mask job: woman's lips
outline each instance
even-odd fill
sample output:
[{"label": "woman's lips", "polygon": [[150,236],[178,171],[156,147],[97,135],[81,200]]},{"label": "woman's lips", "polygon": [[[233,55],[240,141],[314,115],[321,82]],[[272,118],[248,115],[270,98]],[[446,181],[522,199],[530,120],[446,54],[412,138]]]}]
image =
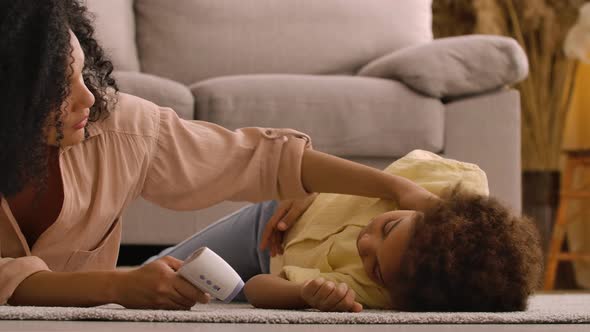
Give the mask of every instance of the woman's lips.
[{"label": "woman's lips", "polygon": [[88,121],[88,117],[85,117],[83,120],[73,126],[73,128],[77,130],[81,129],[85,127]]}]

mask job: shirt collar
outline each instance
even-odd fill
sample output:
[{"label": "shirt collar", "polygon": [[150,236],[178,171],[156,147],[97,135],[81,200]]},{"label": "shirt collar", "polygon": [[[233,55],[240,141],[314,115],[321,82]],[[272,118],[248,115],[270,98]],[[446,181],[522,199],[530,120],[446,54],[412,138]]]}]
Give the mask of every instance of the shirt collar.
[{"label": "shirt collar", "polygon": [[[84,142],[91,140],[93,137],[101,135],[103,132],[102,128],[95,122],[89,122],[86,128],[86,129],[88,133],[88,138],[87,138],[83,141],[77,144],[84,144]],[[60,147],[60,154],[64,153],[70,150],[73,146],[74,145],[69,145],[71,146]],[[99,120],[97,121],[103,121],[101,120],[103,119]]]}]

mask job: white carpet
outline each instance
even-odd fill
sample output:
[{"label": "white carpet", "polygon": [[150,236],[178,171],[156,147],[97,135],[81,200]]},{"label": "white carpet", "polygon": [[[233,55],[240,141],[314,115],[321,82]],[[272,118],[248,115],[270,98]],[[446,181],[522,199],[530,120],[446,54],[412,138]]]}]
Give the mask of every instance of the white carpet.
[{"label": "white carpet", "polygon": [[140,310],[129,310],[116,305],[111,305],[89,308],[57,307],[22,307],[0,306],[0,320],[86,320],[119,321],[228,323],[313,324],[491,324],[508,323],[512,324],[573,323],[590,323],[590,294],[565,294],[563,295],[539,295],[531,298],[528,311],[522,312],[492,313],[415,313],[367,310],[360,313],[326,313],[309,310],[296,311],[292,310],[270,310],[256,309],[247,304],[224,304],[217,302],[207,305],[197,305],[190,311]]}]

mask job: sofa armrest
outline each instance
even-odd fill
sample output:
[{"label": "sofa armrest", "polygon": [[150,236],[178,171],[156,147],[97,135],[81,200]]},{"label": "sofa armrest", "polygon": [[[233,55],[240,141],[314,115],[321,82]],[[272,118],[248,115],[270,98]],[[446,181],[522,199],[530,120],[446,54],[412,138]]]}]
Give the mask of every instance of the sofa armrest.
[{"label": "sofa armrest", "polygon": [[520,46],[514,39],[506,37],[486,35],[471,35],[438,39],[430,43],[406,48],[386,55],[368,64],[358,72],[358,76],[365,76],[395,79],[422,93],[435,98],[450,98],[481,93],[494,90],[523,80],[528,75],[528,63],[526,55]]},{"label": "sofa armrest", "polygon": [[445,139],[443,156],[474,163],[480,166],[487,174],[491,195],[498,198],[512,208],[518,214],[521,210],[521,136],[520,97],[518,91],[511,89],[507,89],[490,93],[456,100],[445,105]]},{"label": "sofa armrest", "polygon": [[172,108],[181,118],[190,120],[194,119],[194,98],[188,87],[180,83],[171,80],[156,76],[139,72],[121,71],[116,71],[112,74],[116,80],[119,89],[123,92],[140,97],[153,102],[160,106]]}]

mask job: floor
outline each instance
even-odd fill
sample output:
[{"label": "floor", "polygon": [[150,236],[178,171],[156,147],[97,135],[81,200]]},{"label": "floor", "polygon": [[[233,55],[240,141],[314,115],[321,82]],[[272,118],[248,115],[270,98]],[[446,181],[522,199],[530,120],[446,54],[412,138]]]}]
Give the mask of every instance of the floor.
[{"label": "floor", "polygon": [[[204,332],[264,332],[268,331],[289,332],[313,332],[317,331],[328,332],[366,331],[371,332],[464,332],[472,331],[479,332],[514,332],[518,331],[553,332],[590,332],[590,324],[514,324],[480,325],[476,324],[454,325],[450,324],[444,325],[428,324],[420,325],[416,324],[410,325],[337,325],[269,324],[237,324],[185,323],[164,323],[130,322],[82,321],[0,321],[0,332],[8,331],[31,332],[47,332],[51,331],[68,332],[72,331],[94,332],[113,331],[122,332],[181,331]],[[553,291],[547,293],[570,293],[571,291]],[[584,294],[589,291],[576,291]]]},{"label": "floor", "polygon": [[0,331],[36,332],[41,331],[79,331],[90,332],[117,331],[128,332],[173,331],[212,332],[221,331],[225,332],[276,331],[282,332],[299,331],[309,332],[320,331],[329,331],[336,332],[345,331],[396,332],[400,331],[409,332],[425,332],[429,331],[444,332],[461,332],[465,331],[490,332],[494,331],[505,332],[524,331],[547,332],[561,331],[568,332],[585,332],[590,331],[590,325],[477,325],[268,325],[246,324],[205,324],[183,323],[142,323],[120,322],[83,322],[29,321],[6,321],[0,323]]}]

